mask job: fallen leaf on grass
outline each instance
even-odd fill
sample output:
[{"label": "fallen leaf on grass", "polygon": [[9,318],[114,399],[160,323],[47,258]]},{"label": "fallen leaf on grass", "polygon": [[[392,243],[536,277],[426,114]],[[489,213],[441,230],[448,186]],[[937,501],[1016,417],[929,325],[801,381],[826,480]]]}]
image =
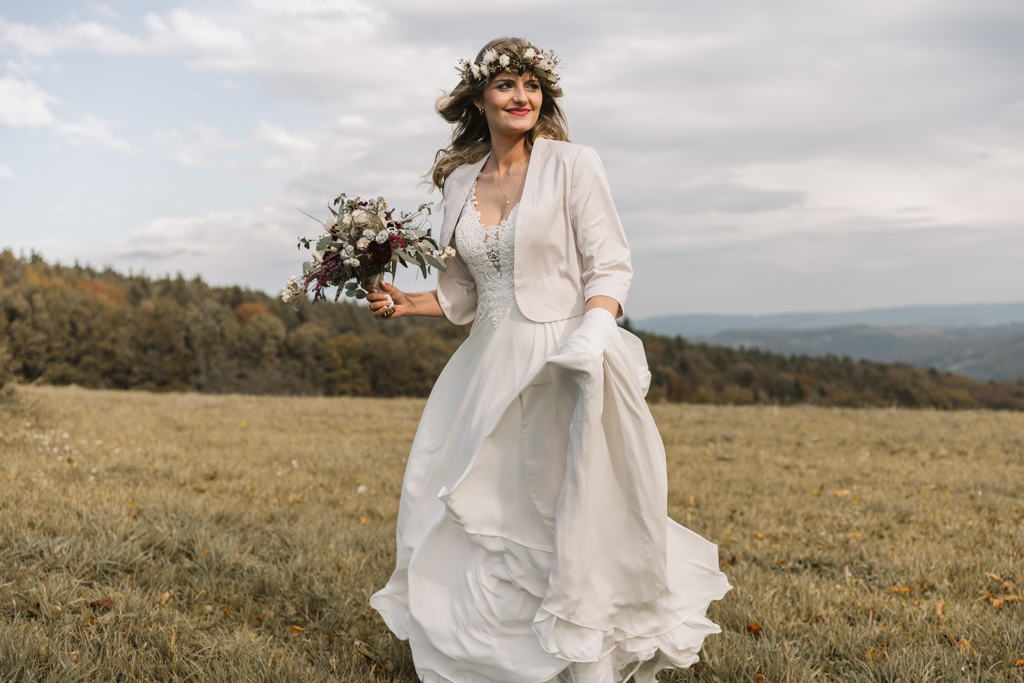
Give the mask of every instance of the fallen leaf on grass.
[{"label": "fallen leaf on grass", "polygon": [[358,660],[360,656],[371,666],[371,672],[375,675],[382,675],[386,673],[386,671],[383,666],[378,663],[369,653],[366,648],[364,643],[358,640],[354,642],[354,659]]},{"label": "fallen leaf on grass", "polygon": [[108,611],[113,610],[113,604],[111,598],[105,598],[105,599],[93,601],[94,602],[89,603],[89,607],[95,609],[102,608]]},{"label": "fallen leaf on grass", "polygon": [[787,559],[781,559],[776,562],[777,566],[781,567],[790,561]]},{"label": "fallen leaf on grass", "polygon": [[1024,659],[1018,659],[1015,664],[1015,666],[1020,667],[1024,667]]},{"label": "fallen leaf on grass", "polygon": [[1005,601],[1003,597],[992,598],[992,607],[998,609],[1004,604]]},{"label": "fallen leaf on grass", "polygon": [[752,622],[747,625],[747,633],[752,636],[756,638],[761,637],[763,629],[759,623],[755,621]]},{"label": "fallen leaf on grass", "polygon": [[754,679],[754,683],[764,683],[764,679],[761,673],[756,673]]},{"label": "fallen leaf on grass", "polygon": [[914,587],[910,586],[895,586],[890,589],[890,592],[908,592],[914,590]]},{"label": "fallen leaf on grass", "polygon": [[935,609],[935,614],[939,616],[943,615],[942,614],[943,608],[943,604],[944,603],[940,602],[936,604]]},{"label": "fallen leaf on grass", "polygon": [[975,651],[966,637],[954,637],[947,634],[942,634],[946,639],[949,644],[962,650],[965,654]]},{"label": "fallen leaf on grass", "polygon": [[997,581],[1002,580],[1000,576],[994,573],[986,573],[986,576],[991,579]]},{"label": "fallen leaf on grass", "polygon": [[288,628],[289,632],[296,634],[300,634],[304,632],[304,628],[296,625],[290,625]]},{"label": "fallen leaf on grass", "polygon": [[160,596],[159,600],[159,604],[163,605],[164,604],[168,601],[170,597],[170,593],[169,592],[165,592]]},{"label": "fallen leaf on grass", "polygon": [[365,517],[359,517],[359,520],[361,524],[365,524],[367,522],[367,518]]},{"label": "fallen leaf on grass", "polygon": [[859,538],[863,536],[862,532],[851,532],[846,535],[851,538]]},{"label": "fallen leaf on grass", "polygon": [[845,489],[841,490],[835,491],[831,494],[834,496],[841,497],[849,496],[850,495],[850,491]]},{"label": "fallen leaf on grass", "polygon": [[764,538],[762,534],[760,533],[754,533],[755,537],[760,540]]}]

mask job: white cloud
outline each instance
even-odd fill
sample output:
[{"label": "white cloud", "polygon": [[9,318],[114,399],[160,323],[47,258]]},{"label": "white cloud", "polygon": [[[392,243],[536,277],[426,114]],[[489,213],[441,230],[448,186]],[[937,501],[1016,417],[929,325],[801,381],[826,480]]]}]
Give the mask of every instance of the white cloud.
[{"label": "white cloud", "polygon": [[15,128],[33,128],[51,126],[55,120],[49,109],[49,105],[56,102],[57,98],[44,92],[35,83],[8,76],[0,79],[0,126]]},{"label": "white cloud", "polygon": [[112,124],[90,115],[84,115],[81,122],[60,121],[54,124],[55,131],[69,141],[75,144],[93,143],[124,152],[132,151],[131,145],[126,141],[116,136],[112,131]]},{"label": "white cloud", "polygon": [[90,0],[87,0],[86,6],[90,11],[99,16],[118,21],[122,19],[121,15],[115,10],[108,5]]},{"label": "white cloud", "polygon": [[96,51],[105,54],[136,54],[145,51],[145,43],[115,27],[95,21],[82,22],[68,26],[57,26],[49,29],[27,24],[9,22],[0,17],[0,45],[5,45],[20,55],[32,57],[46,57],[62,52],[77,50]]},{"label": "white cloud", "polygon": [[84,115],[80,121],[61,120],[54,116],[50,110],[50,105],[59,102],[57,98],[44,91],[32,82],[8,76],[0,79],[0,127],[19,128],[50,128],[65,139],[75,144],[92,143],[126,152],[131,150],[130,145],[112,132],[110,123],[89,115]]}]

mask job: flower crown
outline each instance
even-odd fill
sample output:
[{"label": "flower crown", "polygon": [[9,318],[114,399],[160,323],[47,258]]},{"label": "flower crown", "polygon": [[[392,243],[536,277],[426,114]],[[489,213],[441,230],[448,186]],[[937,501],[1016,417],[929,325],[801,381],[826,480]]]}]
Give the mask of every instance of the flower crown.
[{"label": "flower crown", "polygon": [[545,53],[530,44],[512,49],[497,47],[486,50],[479,63],[471,63],[466,60],[460,60],[459,65],[456,69],[464,82],[475,87],[485,84],[498,72],[521,73],[531,72],[541,79],[552,85],[557,84],[559,77],[555,70],[558,60],[552,51]]}]

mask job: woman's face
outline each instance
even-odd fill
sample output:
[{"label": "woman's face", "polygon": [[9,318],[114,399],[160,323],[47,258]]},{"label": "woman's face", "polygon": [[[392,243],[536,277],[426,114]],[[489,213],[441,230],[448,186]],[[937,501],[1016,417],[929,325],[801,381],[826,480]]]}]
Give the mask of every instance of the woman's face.
[{"label": "woman's face", "polygon": [[543,100],[543,96],[540,83],[534,74],[530,73],[519,75],[502,72],[493,77],[483,92],[483,101],[476,104],[483,107],[488,124],[493,134],[522,134],[531,130],[537,122]]}]

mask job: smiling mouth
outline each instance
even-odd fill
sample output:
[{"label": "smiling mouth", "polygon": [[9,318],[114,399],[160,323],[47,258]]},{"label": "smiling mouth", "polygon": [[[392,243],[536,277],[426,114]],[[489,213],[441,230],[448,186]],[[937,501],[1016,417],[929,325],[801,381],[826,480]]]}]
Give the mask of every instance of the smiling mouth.
[{"label": "smiling mouth", "polygon": [[528,114],[530,110],[523,108],[518,108],[516,109],[507,109],[506,111],[511,114],[515,116],[524,116]]}]

